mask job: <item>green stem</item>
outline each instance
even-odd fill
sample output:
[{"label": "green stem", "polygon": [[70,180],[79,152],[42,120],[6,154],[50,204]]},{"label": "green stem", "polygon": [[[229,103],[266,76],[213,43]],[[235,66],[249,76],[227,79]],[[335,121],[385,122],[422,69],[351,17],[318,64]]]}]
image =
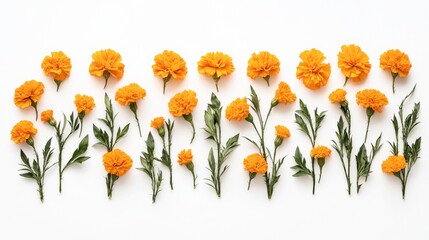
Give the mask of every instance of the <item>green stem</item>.
[{"label": "green stem", "polygon": [[367,140],[368,133],[371,117],[371,115],[368,115],[367,118],[367,124],[365,136],[364,143],[362,144],[365,144]]},{"label": "green stem", "polygon": [[108,83],[108,80],[110,76],[110,74],[106,69],[103,73],[103,77],[105,78],[105,82],[104,89],[105,89]]},{"label": "green stem", "polygon": [[31,105],[35,110],[36,117],[35,119],[37,122],[38,118],[38,113],[37,102],[34,102],[32,99],[31,101]]},{"label": "green stem", "polygon": [[194,170],[192,170],[191,173],[192,173],[193,181],[193,186],[195,190],[196,188],[196,176],[194,172]]},{"label": "green stem", "polygon": [[218,137],[216,142],[217,148],[217,175],[218,191],[218,196],[220,199],[221,195],[221,182],[220,178],[221,164],[221,136],[222,138],[221,124],[222,123],[218,122]]},{"label": "green stem", "polygon": [[134,111],[135,120],[137,121],[138,128],[140,137],[142,137],[141,130],[141,129],[138,116],[136,111]]},{"label": "green stem", "polygon": [[250,189],[252,179],[253,178],[249,177],[247,190],[249,191]]},{"label": "green stem", "polygon": [[392,90],[394,94],[395,92],[395,81],[398,75],[396,72],[396,74],[392,73],[393,80],[392,83]]},{"label": "green stem", "polygon": [[345,81],[343,85],[344,88],[347,83],[349,79],[349,77],[347,77],[346,76]]},{"label": "green stem", "polygon": [[270,76],[271,75],[268,75],[262,78],[266,81],[266,82],[269,88],[270,84],[269,82]]},{"label": "green stem", "polygon": [[312,185],[313,183],[312,188],[312,193],[314,196],[315,192],[315,175],[314,164],[315,160],[312,156],[311,158],[312,164],[312,173],[311,171],[312,175],[311,174],[312,178]]}]

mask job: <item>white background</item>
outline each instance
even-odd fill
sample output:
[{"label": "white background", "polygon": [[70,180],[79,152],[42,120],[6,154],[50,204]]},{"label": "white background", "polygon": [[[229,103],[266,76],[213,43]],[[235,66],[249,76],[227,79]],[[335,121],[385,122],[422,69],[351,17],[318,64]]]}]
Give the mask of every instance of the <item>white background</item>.
[{"label": "white background", "polygon": [[[423,101],[427,80],[428,33],[427,6],[424,1],[279,1],[145,1],[10,1],[0,0],[0,103],[0,138],[2,149],[0,184],[0,230],[3,239],[140,239],[144,238],[221,239],[236,237],[243,239],[345,239],[428,239],[429,181],[427,156],[427,100]],[[350,81],[346,87],[353,117],[353,129],[356,151],[364,136],[365,110],[355,104],[355,92],[365,88],[375,88],[385,92],[390,101],[384,112],[373,117],[369,138],[372,143],[382,130],[384,147],[375,160],[368,182],[362,186],[360,195],[355,194],[355,164],[352,169],[353,193],[349,198],[339,158],[335,153],[326,163],[321,184],[317,185],[316,196],[311,195],[311,178],[292,178],[293,152],[297,144],[305,154],[310,150],[310,144],[294,123],[293,114],[299,104],[276,107],[268,124],[267,143],[272,143],[275,125],[284,124],[290,128],[292,135],[281,147],[280,153],[288,156],[281,172],[282,176],[271,200],[267,199],[262,177],[256,177],[250,191],[246,191],[247,175],[242,166],[242,159],[257,150],[241,137],[239,147],[228,161],[231,166],[222,181],[223,190],[221,200],[205,183],[208,150],[213,144],[205,140],[203,114],[214,87],[212,80],[198,74],[196,62],[208,51],[221,51],[233,57],[236,70],[230,77],[221,79],[219,97],[224,106],[238,97],[249,96],[249,84],[253,85],[261,97],[263,108],[266,112],[279,81],[286,81],[297,95],[305,101],[311,109],[317,107],[328,112],[317,144],[330,145],[340,112],[337,106],[331,105],[327,98],[330,92],[342,85],[344,78],[337,66],[337,55],[342,44],[358,44],[369,56],[373,68],[365,82],[357,84]],[[199,186],[192,190],[192,178],[188,171],[174,162],[174,191],[169,190],[167,177],[155,205],[151,203],[149,179],[135,168],[140,166],[139,156],[144,147],[143,139],[139,138],[135,122],[130,111],[114,102],[114,109],[119,112],[118,121],[123,125],[130,121],[132,130],[118,146],[133,158],[134,164],[130,172],[116,182],[112,200],[107,200],[101,156],[105,151],[97,146],[87,152],[92,158],[83,165],[70,168],[64,175],[63,194],[57,192],[58,181],[57,167],[46,175],[44,205],[39,202],[35,183],[18,176],[19,148],[31,153],[28,147],[10,142],[10,129],[21,119],[35,120],[33,109],[21,110],[13,105],[14,89],[27,80],[36,79],[45,83],[46,91],[39,104],[39,110],[54,109],[57,118],[74,110],[74,94],[81,93],[94,96],[97,107],[86,119],[85,130],[93,144],[92,123],[100,124],[96,119],[103,116],[103,80],[91,77],[88,72],[92,52],[110,47],[122,55],[126,73],[121,81],[111,78],[106,91],[112,98],[117,88],[135,81],[148,91],[146,98],[138,104],[143,133],[147,135],[151,118],[160,115],[171,118],[166,104],[176,92],[191,88],[197,92],[199,101],[194,113],[197,132],[195,143],[189,146],[190,126],[182,119],[177,119],[174,137],[173,157],[183,148],[192,148]],[[390,120],[400,101],[416,82],[418,87],[407,107],[418,101],[422,101],[421,124],[413,137],[423,136],[422,157],[415,166],[410,177],[406,201],[402,200],[399,179],[381,172],[380,164],[389,154],[388,140],[392,140],[393,132]],[[316,47],[324,53],[333,70],[327,86],[317,91],[308,90],[295,77],[300,51]],[[162,95],[162,81],[154,77],[152,71],[153,57],[165,49],[174,50],[186,60],[189,72],[184,82],[172,80],[168,85],[166,94]],[[254,81],[246,76],[247,61],[252,53],[265,50],[275,53],[281,62],[281,74],[272,78],[270,87],[261,79]],[[408,53],[413,65],[408,79],[397,79],[397,94],[391,93],[391,75],[378,67],[380,54],[393,47]],[[71,58],[73,66],[70,78],[63,83],[57,94],[53,80],[44,76],[40,66],[44,56],[60,49]],[[225,136],[231,136],[238,132],[252,138],[255,134],[248,123],[228,122],[223,123]],[[38,148],[53,134],[53,129],[39,121],[35,124],[39,131],[35,139]],[[70,155],[78,141],[75,135],[66,147],[66,156]]]}]

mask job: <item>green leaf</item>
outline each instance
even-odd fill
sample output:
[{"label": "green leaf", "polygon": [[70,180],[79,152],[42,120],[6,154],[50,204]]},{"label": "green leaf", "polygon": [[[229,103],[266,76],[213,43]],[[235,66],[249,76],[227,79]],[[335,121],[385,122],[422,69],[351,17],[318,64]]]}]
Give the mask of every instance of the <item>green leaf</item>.
[{"label": "green leaf", "polygon": [[36,179],[33,173],[31,172],[24,172],[26,173],[18,174],[21,176],[27,178]]}]

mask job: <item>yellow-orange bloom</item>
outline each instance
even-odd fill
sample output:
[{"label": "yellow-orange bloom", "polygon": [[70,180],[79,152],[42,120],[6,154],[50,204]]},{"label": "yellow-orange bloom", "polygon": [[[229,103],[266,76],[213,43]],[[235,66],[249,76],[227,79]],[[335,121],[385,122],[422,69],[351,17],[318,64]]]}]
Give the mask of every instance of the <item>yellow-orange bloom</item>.
[{"label": "yellow-orange bloom", "polygon": [[193,155],[191,149],[186,149],[188,150],[182,150],[178,155],[178,161],[177,161],[179,165],[186,165],[192,162],[193,158]]},{"label": "yellow-orange bloom", "polygon": [[19,122],[12,128],[11,133],[11,140],[16,143],[16,144],[25,142],[29,139],[34,135],[37,134],[37,130],[34,126],[32,122],[27,120],[23,120]]},{"label": "yellow-orange bloom", "polygon": [[382,113],[382,108],[388,104],[388,100],[386,96],[384,94],[377,90],[373,89],[367,89],[357,92],[356,97],[356,103],[361,106],[365,108],[370,108],[375,111],[380,113],[381,111]]},{"label": "yellow-orange bloom", "polygon": [[155,76],[159,76],[164,79],[171,77],[175,79],[181,80],[185,78],[187,71],[186,63],[182,57],[178,54],[172,51],[164,50],[161,54],[157,54],[154,58],[155,63],[152,67]]},{"label": "yellow-orange bloom", "polygon": [[253,53],[251,58],[248,61],[247,74],[250,78],[255,79],[258,77],[264,78],[267,82],[269,85],[268,81],[271,75],[275,75],[279,73],[280,71],[280,62],[276,56],[266,51],[263,51],[258,54],[254,53]]},{"label": "yellow-orange bloom", "polygon": [[332,104],[338,103],[342,103],[346,101],[346,96],[347,92],[344,89],[338,88],[329,95],[329,97],[328,97]]},{"label": "yellow-orange bloom", "polygon": [[74,103],[76,107],[78,113],[82,113],[82,111],[85,115],[89,113],[93,110],[96,105],[95,105],[93,97],[85,95],[77,94],[75,97]]},{"label": "yellow-orange bloom", "polygon": [[331,155],[331,149],[330,149],[325,146],[317,146],[312,149],[310,153],[310,156],[317,159],[320,159],[328,157]]},{"label": "yellow-orange bloom", "polygon": [[349,45],[343,45],[341,48],[341,52],[338,53],[338,66],[341,70],[341,72],[346,76],[346,80],[351,79],[356,82],[363,81],[368,75],[371,68],[371,64],[369,62],[369,58],[367,54],[362,51],[360,47],[353,44]]},{"label": "yellow-orange bloom", "polygon": [[105,87],[110,76],[112,76],[117,79],[122,79],[124,72],[124,65],[122,61],[121,55],[113,50],[109,49],[105,49],[107,50],[102,50],[94,52],[92,56],[93,60],[89,68],[89,71],[91,75],[99,77],[104,76],[106,82]]},{"label": "yellow-orange bloom", "polygon": [[391,174],[398,172],[403,169],[407,166],[407,163],[404,157],[405,156],[398,155],[400,156],[389,156],[382,164],[382,171],[386,173]]},{"label": "yellow-orange bloom", "polygon": [[279,83],[277,90],[276,90],[274,99],[280,103],[288,104],[291,103],[295,102],[297,98],[295,94],[291,91],[290,86],[286,83],[282,81],[282,82]]},{"label": "yellow-orange bloom", "polygon": [[405,77],[407,76],[412,65],[410,62],[408,55],[404,53],[397,49],[395,50],[389,50],[383,53],[380,57],[380,68],[384,70],[388,69],[390,70],[392,74],[396,74],[400,76],[401,77]]},{"label": "yellow-orange bloom", "polygon": [[164,126],[164,123],[165,121],[163,117],[158,117],[154,118],[151,122],[151,127],[157,129],[158,129]]},{"label": "yellow-orange bloom", "polygon": [[179,93],[178,93],[170,99],[169,104],[168,102],[169,111],[174,117],[178,117],[189,114],[193,111],[197,104],[198,103],[198,99],[196,98],[196,94],[194,91],[190,90],[186,90]]},{"label": "yellow-orange bloom", "polygon": [[258,153],[254,153],[246,157],[243,162],[244,168],[245,170],[250,172],[251,173],[265,174],[266,173],[268,169],[268,165],[264,157]]},{"label": "yellow-orange bloom", "polygon": [[129,156],[124,152],[118,149],[114,149],[113,151],[105,153],[103,156],[103,164],[107,173],[112,174],[118,176],[123,176],[132,166],[133,161],[132,160],[130,156]]},{"label": "yellow-orange bloom", "polygon": [[276,134],[276,136],[283,139],[284,138],[289,138],[291,134],[290,133],[289,129],[286,127],[281,125],[277,125],[275,128]]},{"label": "yellow-orange bloom", "polygon": [[231,120],[241,121],[245,119],[249,116],[249,106],[247,102],[247,100],[244,96],[244,98],[238,98],[230,103],[227,107],[226,109],[226,113],[225,115],[226,119]]},{"label": "yellow-orange bloom", "polygon": [[141,99],[143,99],[146,95],[146,91],[137,84],[136,83],[132,83],[128,85],[118,89],[115,96],[115,100],[120,104],[124,106],[128,106],[132,103],[134,103]]},{"label": "yellow-orange bloom", "polygon": [[222,76],[226,76],[230,74],[235,71],[234,64],[233,66],[232,58],[228,55],[221,52],[209,52],[204,57],[203,55],[198,63],[198,73],[206,75],[211,76],[215,78],[219,78]]},{"label": "yellow-orange bloom", "polygon": [[42,62],[41,67],[43,70],[45,75],[47,76],[52,75],[53,79],[58,81],[62,81],[69,77],[72,65],[71,66],[71,61],[69,57],[61,51],[57,52],[53,52],[52,51],[51,56],[45,56],[45,57]]},{"label": "yellow-orange bloom", "polygon": [[14,102],[17,107],[22,108],[26,108],[39,101],[41,97],[44,92],[44,84],[35,80],[31,80],[23,83],[20,87],[16,88],[14,98]]},{"label": "yellow-orange bloom", "polygon": [[329,63],[322,63],[326,58],[320,50],[314,49],[303,51],[300,55],[301,60],[302,60],[299,64],[297,68],[296,75],[297,79],[301,79],[306,87],[312,90],[316,90],[326,85],[328,81],[331,71],[331,67]]},{"label": "yellow-orange bloom", "polygon": [[52,120],[53,118],[53,110],[49,110],[51,109],[47,110],[46,110],[41,113],[41,121],[44,122],[48,122]]}]

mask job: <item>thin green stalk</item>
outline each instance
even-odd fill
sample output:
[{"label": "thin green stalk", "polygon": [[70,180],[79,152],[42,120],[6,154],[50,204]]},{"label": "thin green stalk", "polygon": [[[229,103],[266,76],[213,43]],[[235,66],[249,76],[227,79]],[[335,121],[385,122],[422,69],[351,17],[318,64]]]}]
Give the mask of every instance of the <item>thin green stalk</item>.
[{"label": "thin green stalk", "polygon": [[311,158],[312,164],[312,172],[311,170],[312,176],[311,174],[312,178],[312,185],[313,183],[312,189],[312,193],[314,196],[315,192],[315,175],[314,164],[315,160],[312,156]]},{"label": "thin green stalk", "polygon": [[365,144],[367,140],[368,133],[371,117],[371,115],[368,115],[367,118],[367,124],[365,136],[364,143],[362,144]]}]

